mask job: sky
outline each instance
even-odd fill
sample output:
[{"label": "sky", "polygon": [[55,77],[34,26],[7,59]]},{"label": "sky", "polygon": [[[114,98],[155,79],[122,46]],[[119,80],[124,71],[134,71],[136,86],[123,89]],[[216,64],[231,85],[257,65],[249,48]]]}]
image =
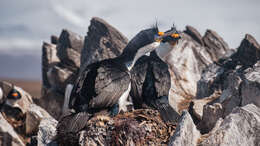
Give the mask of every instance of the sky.
[{"label": "sky", "polygon": [[117,0],[107,0],[103,1],[99,0],[92,1],[88,0],[29,0],[1,0],[0,7],[0,54],[16,55],[17,56],[29,54],[33,55],[35,54],[40,55],[42,42],[45,41],[49,42],[49,37],[53,34],[58,36],[64,27],[85,37],[89,24],[92,17],[100,17],[119,30],[130,39],[142,29],[152,26],[158,20],[160,30],[167,30],[174,22],[178,30],[184,30],[186,25],[190,25],[194,27],[203,35],[208,28],[216,31],[227,42],[231,48],[237,48],[246,33],[253,35],[259,43],[260,41],[260,0],[199,0],[193,1],[189,0],[142,0],[144,1],[136,0],[121,1]]}]

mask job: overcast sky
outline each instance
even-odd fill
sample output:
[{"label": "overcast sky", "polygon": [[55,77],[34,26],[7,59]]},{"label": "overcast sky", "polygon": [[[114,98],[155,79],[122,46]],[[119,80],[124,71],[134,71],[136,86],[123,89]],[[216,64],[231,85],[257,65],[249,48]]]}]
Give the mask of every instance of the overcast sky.
[{"label": "overcast sky", "polygon": [[157,20],[159,21],[159,27],[164,30],[170,27],[174,21],[178,29],[183,30],[186,25],[191,25],[198,29],[202,36],[208,28],[214,30],[228,43],[230,47],[234,48],[238,47],[242,39],[246,33],[252,34],[260,42],[260,0],[217,0],[213,2],[212,0],[161,0],[130,0],[126,1],[106,0],[103,1],[99,0],[69,0],[10,0],[1,0],[0,7],[0,53],[10,53],[15,54],[25,52],[40,52],[42,41],[49,41],[49,35],[54,34],[59,35],[62,28],[66,28],[82,35],[86,34],[90,19],[95,16],[102,18],[119,30],[129,38],[133,36],[142,29],[149,27]]}]

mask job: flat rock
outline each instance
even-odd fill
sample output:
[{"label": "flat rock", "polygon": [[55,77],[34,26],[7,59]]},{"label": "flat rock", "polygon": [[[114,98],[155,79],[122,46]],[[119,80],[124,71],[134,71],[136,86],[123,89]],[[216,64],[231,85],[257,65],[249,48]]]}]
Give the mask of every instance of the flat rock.
[{"label": "flat rock", "polygon": [[0,114],[0,145],[5,146],[25,146],[25,145],[21,140],[18,135],[14,130],[12,126],[6,121],[1,113]]},{"label": "flat rock", "polygon": [[45,110],[38,106],[34,104],[31,104],[28,111],[27,110],[26,116],[26,120],[25,124],[26,130],[26,134],[31,135],[29,134],[34,134],[38,132],[38,127],[40,123],[43,118],[49,118],[51,117],[48,112],[45,111]]},{"label": "flat rock", "polygon": [[56,127],[58,122],[55,119],[51,118],[44,118],[46,119],[42,119],[39,126],[39,130],[37,136],[37,140],[38,144],[36,145],[41,146],[58,146],[58,144],[54,141],[53,140],[56,135]]},{"label": "flat rock", "polygon": [[232,145],[249,146],[256,146],[260,145],[260,135],[259,137],[260,129],[260,109],[256,106],[252,104],[249,104],[243,107],[238,107],[232,111],[232,113],[225,118],[212,133],[210,133],[208,137],[199,145],[204,146],[206,146],[210,145],[215,146],[228,146]]},{"label": "flat rock", "polygon": [[177,127],[176,126],[176,130],[174,134],[170,139],[169,146],[196,146],[197,142],[197,141],[200,137],[200,133],[197,129],[195,124],[194,124],[192,119],[189,113],[190,112],[184,111],[182,114],[182,115]]},{"label": "flat rock", "polygon": [[126,45],[128,41],[128,39],[122,34],[112,26],[105,21],[100,18],[96,17],[95,17],[91,20],[87,35],[85,38],[84,47],[82,51],[81,59],[82,65],[81,63],[81,68],[87,66],[88,64],[110,58],[113,58],[120,55],[123,49]]}]

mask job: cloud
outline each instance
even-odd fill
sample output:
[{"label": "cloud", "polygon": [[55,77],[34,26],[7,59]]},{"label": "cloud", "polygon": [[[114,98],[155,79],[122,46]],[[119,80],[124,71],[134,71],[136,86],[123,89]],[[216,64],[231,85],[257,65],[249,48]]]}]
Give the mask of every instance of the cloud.
[{"label": "cloud", "polygon": [[56,3],[57,4],[52,4],[52,6],[55,12],[59,15],[66,20],[67,20],[68,23],[71,23],[75,25],[76,26],[80,27],[84,27],[87,25],[85,25],[86,23],[83,17],[82,17],[76,13],[72,11],[69,9],[64,8],[63,6]]}]

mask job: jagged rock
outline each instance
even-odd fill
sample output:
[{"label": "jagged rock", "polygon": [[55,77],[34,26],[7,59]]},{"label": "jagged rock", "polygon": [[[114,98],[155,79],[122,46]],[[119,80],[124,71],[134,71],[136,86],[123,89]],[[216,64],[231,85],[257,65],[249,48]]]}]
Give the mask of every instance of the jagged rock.
[{"label": "jagged rock", "polygon": [[251,66],[255,64],[260,58],[260,46],[253,36],[249,35],[251,34],[246,34],[245,37],[241,43],[236,54],[233,57],[234,60],[239,61],[240,64],[244,66]]},{"label": "jagged rock", "polygon": [[56,134],[56,127],[58,122],[55,119],[51,118],[44,118],[46,119],[42,119],[40,123],[39,128],[37,139],[38,146],[58,146],[58,144],[54,141],[53,141]]},{"label": "jagged rock", "polygon": [[26,134],[31,135],[29,134],[34,134],[38,132],[38,127],[40,123],[43,118],[47,118],[51,117],[45,110],[38,106],[34,104],[31,104],[26,114],[26,120],[25,124],[26,130]]},{"label": "jagged rock", "polygon": [[83,37],[73,32],[64,29],[61,34],[59,38],[59,41],[57,47],[57,55],[60,59],[62,63],[73,69],[81,67],[80,66],[80,54],[83,47]]},{"label": "jagged rock", "polygon": [[187,27],[186,25],[186,30],[184,32],[191,36],[191,37],[201,45],[204,45],[204,42],[202,41],[202,37],[200,33],[193,27],[188,25]]},{"label": "jagged rock", "polygon": [[[216,91],[215,93],[210,96],[206,98],[200,99],[193,99],[192,102],[193,103],[192,107],[189,107],[190,110],[192,110],[192,112],[189,111],[192,116],[193,118],[194,119],[192,120],[197,119],[195,123],[195,125],[198,119],[199,121],[202,120],[202,117],[204,113],[204,106],[211,102],[212,102],[220,97],[221,93],[220,95],[220,92]],[[195,119],[193,116],[197,117]]]},{"label": "jagged rock", "polygon": [[52,35],[50,39],[51,40],[51,44],[57,45],[59,40],[59,38],[57,37],[58,36]]},{"label": "jagged rock", "polygon": [[62,113],[62,108],[64,100],[64,96],[61,94],[52,90],[53,89],[45,89],[43,95],[40,99],[36,99],[35,102],[35,103],[39,105],[47,111],[50,115],[56,119],[59,119]]},{"label": "jagged rock", "polygon": [[181,118],[174,134],[170,139],[169,146],[196,146],[197,142],[197,141],[200,137],[200,133],[197,129],[195,124],[194,124],[192,119],[190,115],[187,111],[184,111],[182,114]]},{"label": "jagged rock", "polygon": [[[10,106],[19,108],[23,113],[26,113],[29,107],[33,102],[31,95],[25,91],[21,88],[13,85],[12,84],[5,81],[1,81],[0,84],[0,86],[3,90],[4,98],[3,100],[4,102],[9,104]],[[6,98],[9,93],[12,89],[12,88],[16,89],[21,95],[21,98],[16,100],[12,99],[8,99]]]},{"label": "jagged rock", "polygon": [[77,72],[74,72],[70,70],[67,68],[61,67],[57,65],[49,69],[48,73],[48,80],[52,88],[58,92],[63,93],[65,93],[65,89],[68,83],[73,83],[77,76]]},{"label": "jagged rock", "polygon": [[84,47],[81,53],[81,59],[82,65],[81,63],[81,68],[83,68],[89,64],[106,59],[111,58],[113,58],[120,55],[122,51],[122,50],[126,45],[128,41],[128,39],[122,34],[112,26],[100,18],[95,17],[91,20],[87,35],[85,38]]},{"label": "jagged rock", "polygon": [[57,54],[57,52],[56,45],[51,44],[44,42],[42,48],[42,85],[47,88],[51,87],[50,86],[50,84],[48,80],[48,76],[47,73],[50,68],[59,62],[60,62],[60,61],[56,54]]},{"label": "jagged rock", "polygon": [[1,113],[0,114],[0,145],[5,146],[25,146],[25,145],[21,140],[18,135],[14,130],[12,126],[6,121]]},{"label": "jagged rock", "polygon": [[[223,55],[229,50],[226,44],[222,44],[222,39],[216,34],[210,31],[203,37],[208,45],[209,46],[203,46],[198,43],[188,35],[185,33],[181,34],[182,38],[178,45],[169,53],[170,54],[163,59],[169,65],[171,77],[171,88],[169,96],[170,101],[175,110],[180,112],[181,109],[185,109],[185,107],[181,107],[183,103],[187,103],[187,99],[191,99],[195,97],[200,86],[197,86],[197,82],[200,80],[203,69],[215,61],[214,60],[222,57],[217,55],[212,57],[212,54],[210,54],[210,49],[213,50],[217,48],[208,48],[214,46],[209,45],[211,43],[216,43],[221,46],[225,46],[225,49],[219,50],[217,49],[215,53],[219,55]],[[207,94],[209,95],[204,97],[210,96],[212,94]],[[186,108],[189,106],[185,104]],[[221,51],[218,53],[216,52]]]},{"label": "jagged rock", "polygon": [[207,48],[206,50],[207,50],[211,58],[211,60],[216,61],[225,54],[226,54],[226,53],[229,49],[228,45],[227,44],[215,31],[211,30],[207,30],[205,34],[202,39],[204,43]]},{"label": "jagged rock", "polygon": [[258,61],[253,67],[245,71],[245,77],[241,86],[241,90],[242,106],[250,103],[254,103],[256,106],[260,107],[260,61]]},{"label": "jagged rock", "polygon": [[201,78],[197,83],[197,89],[196,98],[202,99],[201,98],[209,97],[212,94],[217,90],[220,90],[221,88],[219,84],[220,81],[221,83],[222,78],[222,74],[223,76],[225,69],[220,66],[214,63],[212,64],[210,64],[207,68],[206,67],[202,73]]},{"label": "jagged rock", "polygon": [[234,108],[238,106],[240,106],[241,102],[240,89],[241,81],[242,81],[238,73],[234,72],[230,72],[226,77],[224,81],[224,89],[220,97],[216,102],[218,102],[222,104],[224,109],[224,116],[226,116],[230,113],[231,113]]},{"label": "jagged rock", "polygon": [[260,109],[256,106],[252,104],[250,104],[243,107],[238,107],[232,111],[232,113],[226,117],[220,125],[216,125],[220,127],[216,129],[211,133],[209,135],[206,139],[202,141],[200,145],[202,146],[206,146],[210,145],[214,146],[217,145],[226,146],[235,145],[252,146],[256,146],[260,145],[260,135],[259,137],[260,129]]},{"label": "jagged rock", "polygon": [[224,110],[221,104],[217,103],[216,103],[212,105],[205,105],[203,109],[203,114],[201,122],[197,126],[199,130],[200,128],[201,133],[207,133],[213,129],[215,125],[218,120],[218,119],[222,118],[224,114]]}]

